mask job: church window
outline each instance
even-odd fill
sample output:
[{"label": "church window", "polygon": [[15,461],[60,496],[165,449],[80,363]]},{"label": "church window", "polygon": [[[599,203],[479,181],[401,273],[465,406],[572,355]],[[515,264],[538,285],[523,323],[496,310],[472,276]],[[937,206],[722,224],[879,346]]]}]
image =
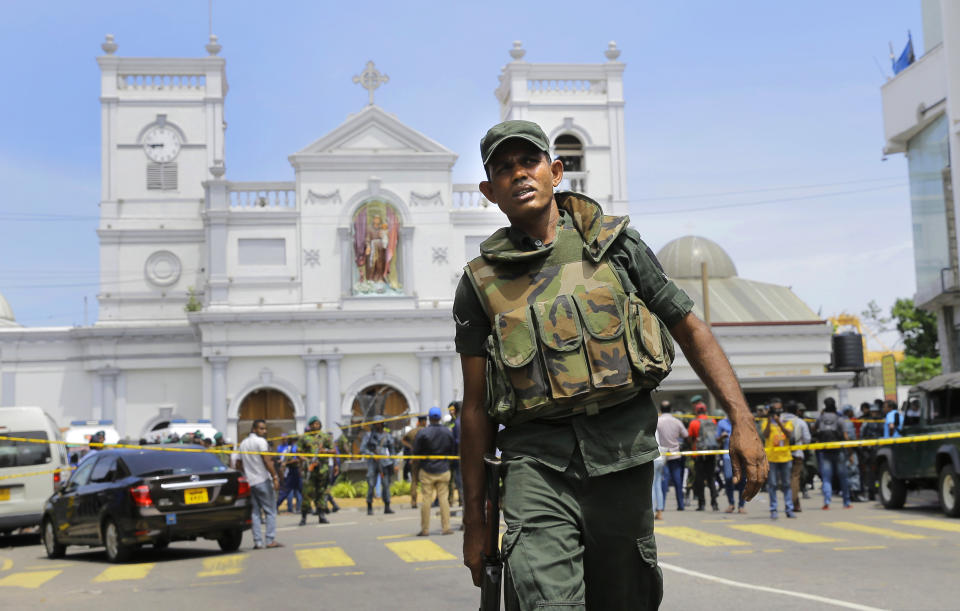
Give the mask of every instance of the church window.
[{"label": "church window", "polygon": [[393,205],[374,199],[362,205],[353,216],[352,223],[352,294],[359,296],[395,296],[404,294],[401,276],[400,217]]},{"label": "church window", "polygon": [[581,192],[585,191],[585,169],[583,145],[579,138],[571,134],[562,134],[555,139],[554,146],[555,156],[563,162],[565,176],[564,187]]},{"label": "church window", "polygon": [[147,167],[147,190],[177,190],[178,175],[177,164],[174,162],[148,162]]}]

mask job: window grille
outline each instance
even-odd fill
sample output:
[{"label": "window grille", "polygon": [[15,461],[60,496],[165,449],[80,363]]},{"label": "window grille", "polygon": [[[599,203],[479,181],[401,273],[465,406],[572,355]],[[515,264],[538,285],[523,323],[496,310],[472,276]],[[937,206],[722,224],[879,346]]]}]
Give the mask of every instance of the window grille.
[{"label": "window grille", "polygon": [[178,178],[177,175],[177,164],[172,162],[163,163],[153,162],[149,162],[147,168],[147,190],[176,190]]}]

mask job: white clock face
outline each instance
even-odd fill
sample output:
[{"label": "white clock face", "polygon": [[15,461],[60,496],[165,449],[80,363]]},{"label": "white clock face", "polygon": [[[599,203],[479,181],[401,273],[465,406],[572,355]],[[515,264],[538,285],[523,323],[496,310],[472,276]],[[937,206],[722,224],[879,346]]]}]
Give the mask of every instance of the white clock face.
[{"label": "white clock face", "polygon": [[143,139],[143,144],[146,155],[153,161],[162,163],[171,161],[178,155],[181,145],[179,136],[175,130],[168,126],[158,126],[150,129],[145,135]]}]

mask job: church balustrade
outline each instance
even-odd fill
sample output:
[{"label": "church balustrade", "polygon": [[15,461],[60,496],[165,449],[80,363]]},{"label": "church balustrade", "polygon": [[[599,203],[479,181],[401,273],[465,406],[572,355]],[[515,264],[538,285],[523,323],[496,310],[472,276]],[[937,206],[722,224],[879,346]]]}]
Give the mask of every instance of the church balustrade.
[{"label": "church balustrade", "polygon": [[288,210],[297,208],[295,182],[229,182],[227,192],[230,209],[265,209]]},{"label": "church balustrade", "polygon": [[558,188],[558,190],[570,190],[582,193],[586,192],[586,184],[587,172],[568,172],[564,171],[563,179]]},{"label": "church balustrade", "polygon": [[148,91],[171,90],[204,90],[206,86],[206,76],[202,74],[118,74],[117,79],[117,88],[121,90],[139,90]]},{"label": "church balustrade", "polygon": [[606,93],[606,80],[568,79],[527,79],[527,90],[533,94],[571,94],[598,95]]},{"label": "church balustrade", "polygon": [[488,208],[492,204],[482,194],[474,184],[453,184],[452,208],[457,209],[469,209]]}]

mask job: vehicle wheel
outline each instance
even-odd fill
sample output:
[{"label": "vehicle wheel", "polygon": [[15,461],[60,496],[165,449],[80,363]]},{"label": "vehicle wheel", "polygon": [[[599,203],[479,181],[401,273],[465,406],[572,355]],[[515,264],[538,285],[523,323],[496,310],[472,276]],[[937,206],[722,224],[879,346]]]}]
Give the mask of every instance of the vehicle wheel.
[{"label": "vehicle wheel", "polygon": [[906,486],[904,482],[894,477],[888,463],[884,462],[880,465],[879,482],[880,500],[885,509],[899,509],[904,506],[906,498]]},{"label": "vehicle wheel", "polygon": [[42,529],[42,536],[47,556],[52,559],[60,558],[65,556],[66,546],[57,541],[56,529],[53,523],[52,519],[44,519]]},{"label": "vehicle wheel", "polygon": [[232,552],[238,550],[242,541],[243,531],[239,529],[232,529],[234,530],[225,531],[221,537],[217,539],[218,544],[221,550],[227,552]]},{"label": "vehicle wheel", "polygon": [[109,520],[104,524],[103,531],[103,539],[108,559],[112,562],[118,563],[127,561],[130,557],[132,553],[132,547],[122,543],[117,525],[113,520]]},{"label": "vehicle wheel", "polygon": [[938,494],[940,505],[945,515],[952,517],[960,517],[960,481],[956,472],[951,464],[946,464],[941,469],[939,473],[938,488]]}]

